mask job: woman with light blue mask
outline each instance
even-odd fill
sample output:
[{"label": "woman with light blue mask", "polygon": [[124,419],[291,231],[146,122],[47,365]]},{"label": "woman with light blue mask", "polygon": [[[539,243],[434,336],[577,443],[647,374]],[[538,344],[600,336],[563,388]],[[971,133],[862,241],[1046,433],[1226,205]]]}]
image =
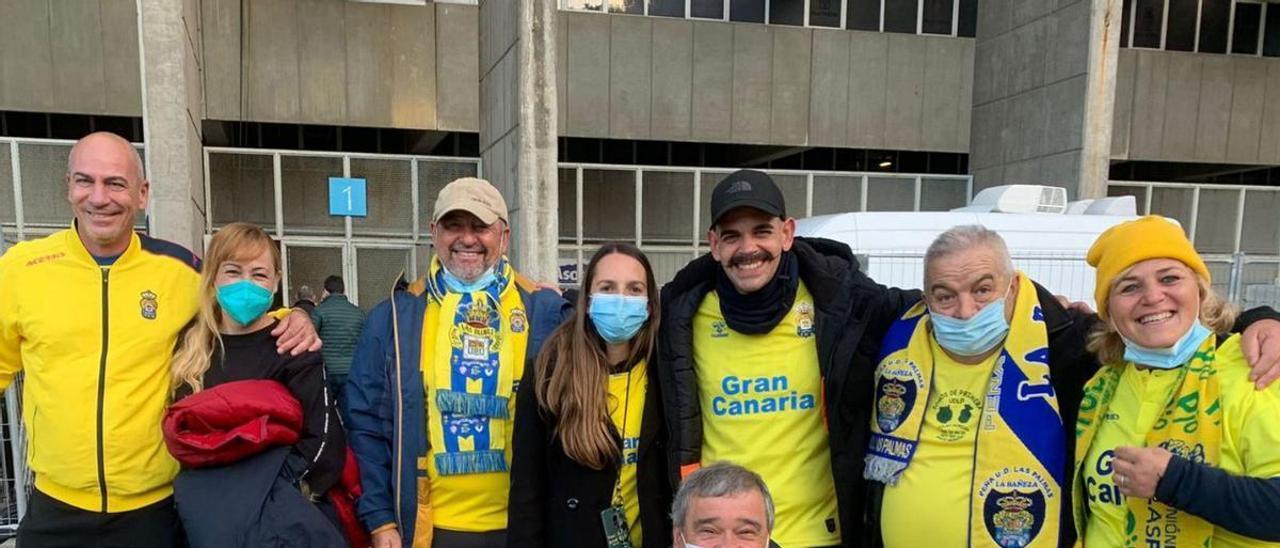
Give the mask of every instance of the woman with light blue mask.
[{"label": "woman with light blue mask", "polygon": [[648,367],[656,344],[659,307],[654,275],[646,256],[632,244],[617,243],[602,245],[589,262],[574,314],[551,335],[533,364],[527,366],[517,398],[507,538],[509,547],[665,548],[671,526],[668,511],[672,497],[666,475],[666,452],[660,445],[666,438],[661,402],[657,395],[657,373]]},{"label": "woman with light blue mask", "polygon": [[1086,546],[1152,545],[1167,546],[1261,546],[1280,540],[1280,387],[1258,390],[1249,378],[1239,335],[1221,337],[1232,325],[1237,311],[1213,292],[1209,270],[1180,227],[1157,215],[1117,225],[1101,235],[1088,253],[1088,262],[1097,269],[1096,295],[1100,319],[1087,345],[1104,366],[1086,386],[1076,429],[1075,523]]},{"label": "woman with light blue mask", "polygon": [[[199,310],[179,342],[172,361],[172,386],[176,403],[198,394],[192,401],[208,401],[204,391],[215,391],[229,415],[280,406],[276,400],[266,401],[257,390],[237,381],[277,381],[297,401],[303,416],[297,439],[277,465],[279,471],[268,476],[282,479],[315,504],[302,506],[302,519],[289,525],[298,546],[341,546],[347,544],[323,497],[340,482],[346,458],[346,441],[336,406],[327,393],[323,361],[318,350],[295,355],[279,354],[271,331],[279,322],[269,313],[281,280],[279,246],[260,226],[234,222],[221,228],[211,239],[202,268]],[[290,502],[267,498],[260,513],[229,512],[225,515],[210,513],[210,506],[253,504],[234,497],[233,493],[253,492],[259,486],[239,485],[249,460],[270,458],[269,450],[248,455],[224,466],[183,468],[175,482],[175,499],[192,547],[223,545],[226,535],[251,538],[264,529],[237,518],[254,519],[279,515],[265,505]],[[234,467],[236,472],[214,492],[191,486],[207,485],[211,473]],[[169,431],[165,431],[171,450],[177,446]]]}]

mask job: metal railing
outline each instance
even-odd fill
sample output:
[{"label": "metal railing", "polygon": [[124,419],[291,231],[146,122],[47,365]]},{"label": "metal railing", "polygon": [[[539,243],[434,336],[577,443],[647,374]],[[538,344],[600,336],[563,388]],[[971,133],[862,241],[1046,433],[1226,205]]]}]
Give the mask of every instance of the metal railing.
[{"label": "metal railing", "polygon": [[[668,282],[681,265],[705,252],[710,195],[714,186],[735,169],[581,163],[560,163],[560,230],[559,247],[562,282],[566,286],[600,244],[610,241],[631,241],[650,256],[658,283]],[[766,169],[781,189],[788,203],[787,215],[800,217],[856,211],[943,211],[967,205],[972,197],[972,176],[950,175]]]}]

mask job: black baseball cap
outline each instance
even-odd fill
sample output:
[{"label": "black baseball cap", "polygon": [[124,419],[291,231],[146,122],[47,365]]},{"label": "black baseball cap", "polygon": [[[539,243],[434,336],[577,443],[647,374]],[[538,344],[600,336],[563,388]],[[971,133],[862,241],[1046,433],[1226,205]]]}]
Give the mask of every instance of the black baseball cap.
[{"label": "black baseball cap", "polygon": [[731,210],[741,207],[751,207],[776,217],[785,218],[785,201],[781,191],[770,176],[760,171],[746,169],[736,171],[728,175],[714,188],[711,198],[711,225],[715,226],[723,216]]}]

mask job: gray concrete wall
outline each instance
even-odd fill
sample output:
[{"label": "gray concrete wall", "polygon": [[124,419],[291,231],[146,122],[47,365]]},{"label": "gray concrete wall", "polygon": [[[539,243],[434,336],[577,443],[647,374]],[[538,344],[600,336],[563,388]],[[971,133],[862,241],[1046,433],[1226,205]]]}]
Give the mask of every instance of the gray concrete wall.
[{"label": "gray concrete wall", "polygon": [[1120,55],[1112,153],[1115,159],[1269,165],[1280,164],[1280,59],[1143,50],[1123,50]]},{"label": "gray concrete wall", "polygon": [[481,105],[479,140],[485,175],[502,193],[508,205],[511,234],[510,256],[516,269],[536,279],[555,280],[558,267],[556,246],[558,229],[556,53],[557,20],[554,5],[547,3],[481,0],[479,4],[480,101]]},{"label": "gray concrete wall", "polygon": [[143,115],[147,176],[151,184],[149,230],[152,235],[179,243],[202,254],[206,210],[204,196],[203,144],[199,119],[205,105],[201,80],[203,56],[196,44],[200,44],[200,11],[197,0],[140,0],[143,25],[141,52],[145,69]]},{"label": "gray concrete wall", "polygon": [[[973,124],[970,164],[976,190],[1002,184],[1047,184],[1067,187],[1070,197],[1093,194],[1096,186],[1105,189],[1105,153],[1112,146],[1104,123],[1111,118],[1109,80],[1114,81],[1118,27],[1106,25],[1108,8],[1120,14],[1116,0],[991,0],[980,3],[977,41],[974,65]],[[1101,130],[1096,129],[1099,118],[1104,122]]]},{"label": "gray concrete wall", "polygon": [[561,134],[569,136],[964,152],[968,150],[973,76],[974,41],[967,39],[596,14],[561,11],[558,78]]},{"label": "gray concrete wall", "polygon": [[238,0],[201,0],[205,25],[202,46],[207,61],[204,82],[207,104],[206,117],[212,119],[470,131],[479,129],[478,9],[474,6],[432,3],[422,7],[325,0],[256,0],[243,4]]},{"label": "gray concrete wall", "polygon": [[0,110],[6,110],[139,116],[141,112],[141,91],[138,67],[138,39],[135,0],[3,0],[0,4]]}]

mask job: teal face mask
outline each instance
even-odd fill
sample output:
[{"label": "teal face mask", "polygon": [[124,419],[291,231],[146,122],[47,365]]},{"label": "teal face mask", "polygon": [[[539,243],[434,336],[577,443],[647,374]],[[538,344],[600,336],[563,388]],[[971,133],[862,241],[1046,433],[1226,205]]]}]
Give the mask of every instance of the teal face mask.
[{"label": "teal face mask", "polygon": [[1188,362],[1212,332],[1197,319],[1184,335],[1172,346],[1167,348],[1150,348],[1139,345],[1121,336],[1126,348],[1124,355],[1125,359],[1134,363],[1158,369],[1174,369]]},{"label": "teal face mask", "polygon": [[593,293],[591,297],[588,312],[597,332],[607,343],[616,344],[631,340],[643,325],[648,318],[648,298],[641,296],[626,296],[619,294]]},{"label": "teal face mask", "polygon": [[272,302],[273,292],[248,280],[241,280],[217,287],[217,301],[222,310],[241,326],[248,326],[266,313]]},{"label": "teal face mask", "polygon": [[482,291],[490,285],[496,280],[495,268],[491,267],[475,280],[471,282],[467,282],[457,277],[446,268],[441,267],[442,277],[447,288],[450,292],[464,294]]},{"label": "teal face mask", "polygon": [[930,311],[930,318],[933,326],[934,336],[940,346],[955,355],[968,357],[981,355],[996,347],[1007,336],[1010,327],[1005,317],[1005,298],[1002,297],[988,304],[971,317],[963,320]]}]

